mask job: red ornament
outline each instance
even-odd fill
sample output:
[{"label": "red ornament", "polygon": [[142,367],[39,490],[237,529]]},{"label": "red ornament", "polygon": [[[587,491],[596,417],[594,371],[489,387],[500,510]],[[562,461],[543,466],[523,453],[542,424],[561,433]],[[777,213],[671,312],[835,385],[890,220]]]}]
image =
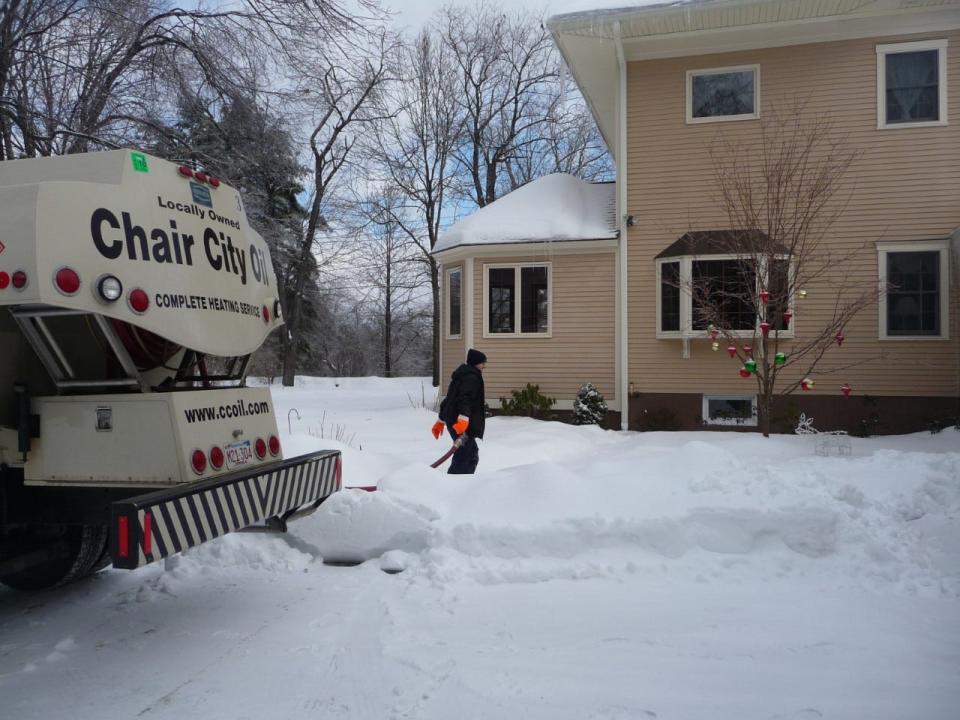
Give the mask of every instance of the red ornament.
[{"label": "red ornament", "polygon": [[770,323],[765,321],[760,324],[760,328],[763,336],[766,337],[768,336],[770,328]]},{"label": "red ornament", "polygon": [[763,290],[759,293],[761,301],[765,304],[769,301],[770,294],[767,290]]},{"label": "red ornament", "polygon": [[835,337],[838,346],[842,346],[843,340],[844,342],[845,337],[842,331],[843,330],[839,331]]},{"label": "red ornament", "polygon": [[736,346],[732,345],[727,346],[727,351],[730,357],[733,358],[736,354]]},{"label": "red ornament", "polygon": [[848,383],[847,385],[846,383],[840,387],[841,391],[844,397],[849,397],[851,392],[851,388]]},{"label": "red ornament", "polygon": [[752,354],[752,346],[748,345],[744,345],[743,348],[744,353],[748,356]]},{"label": "red ornament", "polygon": [[783,313],[783,316],[785,327],[789,326],[789,324],[792,318],[792,312],[788,310]]},{"label": "red ornament", "polygon": [[815,382],[809,378],[804,378],[801,382],[801,386],[802,390],[807,391],[811,390]]},{"label": "red ornament", "polygon": [[740,376],[743,378],[749,378],[751,374],[749,370],[744,367],[742,367],[739,372]]},{"label": "red ornament", "polygon": [[718,330],[714,328],[715,329],[711,329],[710,333],[711,339],[716,340],[719,335],[719,331]]}]

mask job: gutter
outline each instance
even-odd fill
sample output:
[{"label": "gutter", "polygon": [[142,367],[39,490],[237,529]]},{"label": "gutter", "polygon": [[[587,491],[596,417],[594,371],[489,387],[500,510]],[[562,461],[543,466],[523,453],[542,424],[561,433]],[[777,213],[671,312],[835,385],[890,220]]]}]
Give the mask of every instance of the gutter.
[{"label": "gutter", "polygon": [[618,356],[616,365],[617,369],[618,395],[621,413],[621,430],[627,430],[629,425],[629,391],[628,314],[628,248],[627,217],[627,142],[626,121],[627,117],[626,104],[627,93],[626,76],[626,66],[622,43],[620,22],[616,21],[614,28],[614,37],[618,69],[617,124],[617,151],[615,160],[617,171],[617,216],[619,235],[617,346]]}]

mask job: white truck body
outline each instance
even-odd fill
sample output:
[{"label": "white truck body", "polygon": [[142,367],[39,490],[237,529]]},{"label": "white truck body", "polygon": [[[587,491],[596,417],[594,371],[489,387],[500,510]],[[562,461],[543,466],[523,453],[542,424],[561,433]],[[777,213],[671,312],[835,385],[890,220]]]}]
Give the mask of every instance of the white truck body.
[{"label": "white truck body", "polygon": [[71,526],[70,503],[86,510],[75,522],[87,526],[99,516],[110,530],[110,553],[116,567],[135,567],[236,529],[265,522],[283,526],[290,517],[315,507],[339,486],[340,453],[332,452],[284,460],[269,389],[245,387],[247,359],[282,322],[277,284],[265,242],[247,223],[239,192],[217,179],[136,151],[116,151],[0,163],[0,484],[0,580],[5,580],[3,540],[35,537],[37,527]]}]

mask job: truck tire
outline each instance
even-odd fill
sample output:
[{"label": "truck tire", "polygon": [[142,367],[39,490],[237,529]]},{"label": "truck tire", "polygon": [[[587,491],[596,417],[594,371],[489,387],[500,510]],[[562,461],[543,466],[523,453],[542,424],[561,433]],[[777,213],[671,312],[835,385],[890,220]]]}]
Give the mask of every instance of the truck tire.
[{"label": "truck tire", "polygon": [[0,583],[17,590],[40,590],[54,588],[85,576],[105,567],[106,563],[101,564],[105,555],[109,561],[109,554],[107,550],[108,531],[106,526],[97,525],[63,526],[63,538],[67,543],[67,552],[42,563],[0,578]]}]

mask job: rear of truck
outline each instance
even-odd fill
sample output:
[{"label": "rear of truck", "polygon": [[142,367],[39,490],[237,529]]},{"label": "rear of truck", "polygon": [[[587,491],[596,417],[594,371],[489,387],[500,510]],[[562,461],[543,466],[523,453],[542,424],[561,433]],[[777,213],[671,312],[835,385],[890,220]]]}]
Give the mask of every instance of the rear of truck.
[{"label": "rear of truck", "polygon": [[93,572],[111,562],[115,567],[136,568],[235,530],[257,528],[285,529],[287,521],[312,511],[340,486],[340,452],[324,451],[293,458],[284,458],[269,389],[245,386],[250,355],[281,322],[276,282],[265,242],[248,226],[239,192],[213,177],[136,152],[120,151],[0,163],[0,525],[0,582],[19,588],[49,587]]}]

